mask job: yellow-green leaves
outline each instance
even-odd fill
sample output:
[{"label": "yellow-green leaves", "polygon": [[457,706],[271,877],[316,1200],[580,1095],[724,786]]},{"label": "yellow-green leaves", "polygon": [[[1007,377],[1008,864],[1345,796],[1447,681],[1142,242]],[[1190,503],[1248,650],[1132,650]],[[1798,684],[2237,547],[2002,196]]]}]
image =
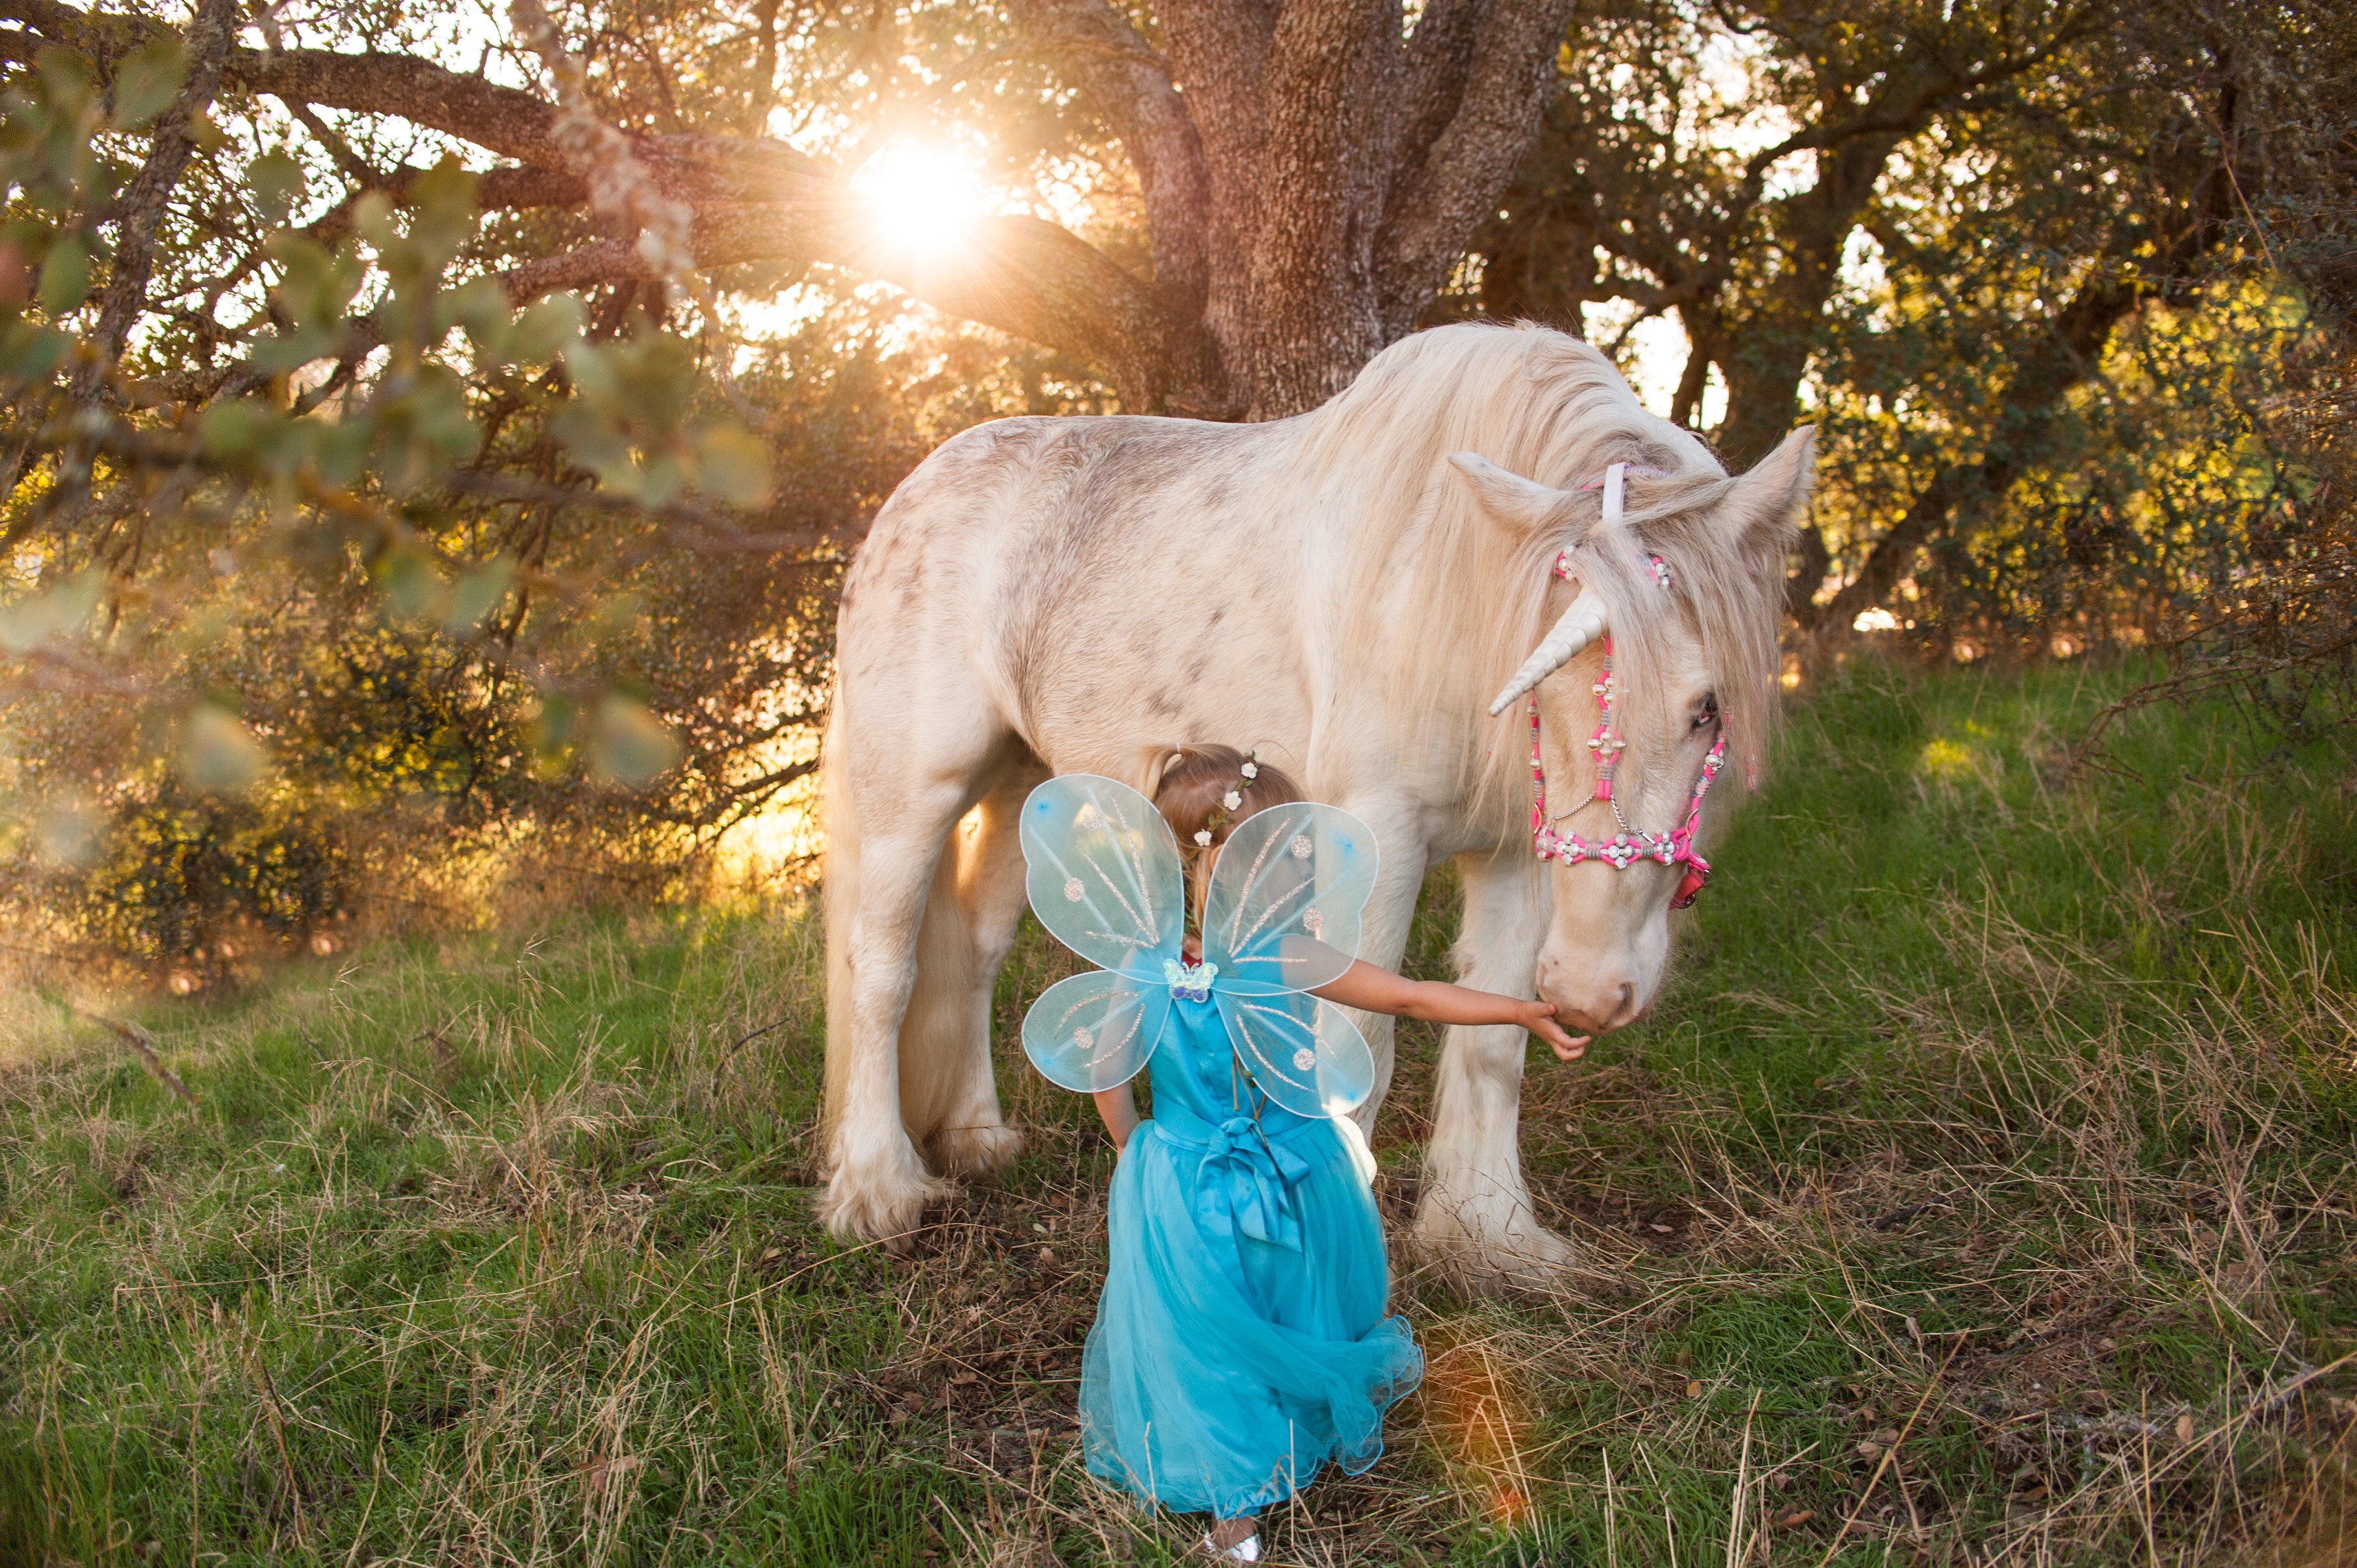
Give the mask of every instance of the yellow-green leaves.
[{"label": "yellow-green leaves", "polygon": [[504,598],[516,573],[516,562],[512,556],[501,553],[478,570],[462,576],[451,588],[440,619],[445,631],[461,636],[474,632]]},{"label": "yellow-green leaves", "polygon": [[550,432],[607,488],[651,506],[670,503],[692,487],[734,505],[758,505],[769,493],[768,453],[756,439],[726,421],[688,424],[701,371],[690,344],[670,335],[649,335],[622,343],[599,345],[576,339],[564,351],[576,396],[550,421]]},{"label": "yellow-green leaves", "polygon": [[238,718],[225,708],[211,702],[198,703],[182,724],[178,762],[181,777],[190,787],[201,791],[225,793],[245,789],[260,779],[269,766],[266,751]]},{"label": "yellow-green leaves", "polygon": [[178,38],[164,36],[134,49],[121,59],[115,67],[113,120],[119,130],[137,129],[169,106],[184,80],[187,62]]},{"label": "yellow-green leaves", "polygon": [[103,575],[93,568],[0,609],[0,650],[19,655],[55,637],[70,635],[83,628],[102,594]]},{"label": "yellow-green leaves", "polygon": [[260,156],[250,163],[246,172],[247,183],[256,209],[267,224],[283,224],[300,203],[307,187],[301,166],[285,151],[274,149]]},{"label": "yellow-green leaves", "polygon": [[87,242],[81,231],[67,231],[53,241],[40,268],[37,299],[42,309],[54,317],[79,308],[87,295],[90,278],[90,262]]},{"label": "yellow-green leaves", "polygon": [[755,507],[769,499],[771,483],[769,449],[752,435],[733,425],[715,424],[698,431],[694,446],[698,488],[714,498],[737,506]]},{"label": "yellow-green leaves", "polygon": [[639,701],[619,693],[609,693],[598,702],[590,725],[589,748],[592,776],[601,781],[638,789],[646,787],[679,760],[683,748],[670,731]]},{"label": "yellow-green leaves", "polygon": [[646,788],[682,759],[684,750],[674,735],[637,697],[617,690],[587,702],[565,693],[544,693],[533,727],[538,771],[545,778],[564,773],[577,746],[586,756],[590,778],[597,783],[635,789]]}]

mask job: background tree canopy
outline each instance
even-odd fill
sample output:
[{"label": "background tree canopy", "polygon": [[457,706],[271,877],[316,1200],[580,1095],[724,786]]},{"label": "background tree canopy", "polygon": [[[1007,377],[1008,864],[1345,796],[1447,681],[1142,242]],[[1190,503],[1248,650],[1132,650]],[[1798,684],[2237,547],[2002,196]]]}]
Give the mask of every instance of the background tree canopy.
[{"label": "background tree canopy", "polygon": [[1874,627],[1954,655],[2239,638],[2272,679],[2346,654],[2346,623],[2315,597],[2346,579],[2344,441],[2357,30],[2340,8],[2226,0],[2026,5],[1970,0],[1568,1],[1210,0],[1125,9],[1096,0],[922,5],[365,5],[91,8],[5,0],[0,436],[6,886],[22,922],[202,977],[267,940],[314,942],[366,899],[470,897],[485,878],[619,877],[637,889],[690,874],[722,832],[802,785],[823,712],[834,582],[867,517],[933,443],[1006,413],[1148,412],[1264,419],[1314,407],[1384,344],[1436,318],[1532,317],[1587,334],[1739,466],[1802,419],[1821,424],[1828,462],[1788,596],[1798,639]]}]

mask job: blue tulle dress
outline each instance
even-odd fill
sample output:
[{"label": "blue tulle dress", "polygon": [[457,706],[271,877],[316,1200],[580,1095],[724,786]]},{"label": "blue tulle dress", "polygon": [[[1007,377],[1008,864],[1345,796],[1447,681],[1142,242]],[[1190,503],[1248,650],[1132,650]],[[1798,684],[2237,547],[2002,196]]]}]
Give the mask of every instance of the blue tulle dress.
[{"label": "blue tulle dress", "polygon": [[1286,1498],[1329,1460],[1356,1475],[1378,1459],[1385,1409],[1418,1383],[1423,1361],[1405,1318],[1386,1316],[1388,1273],[1383,1240],[1353,1126],[1262,1104],[1255,1121],[1251,1083],[1232,1069],[1232,1045],[1211,1002],[1179,1001],[1151,1066],[1152,1113],[1125,1148],[1111,1191],[1109,1273],[1084,1354],[1079,1405],[1086,1464],[1092,1474],[1168,1508],[1237,1518]]},{"label": "blue tulle dress", "polygon": [[1026,806],[1024,834],[1033,906],[1051,930],[1085,955],[1118,966],[1061,982],[1037,1003],[1024,1024],[1027,1053],[1052,1081],[1094,1092],[1148,1070],[1152,1110],[1124,1149],[1111,1190],[1109,1271],[1084,1355],[1079,1406],[1086,1466],[1092,1475],[1165,1508],[1238,1518],[1286,1499],[1330,1462],[1355,1475],[1378,1459],[1385,1410],[1419,1382],[1423,1360],[1404,1318],[1387,1316],[1388,1267],[1364,1144],[1344,1116],[1372,1088],[1372,1060],[1347,1016],[1305,992],[1347,969],[1373,869],[1372,835],[1349,814],[1314,804],[1271,809],[1240,824],[1214,866],[1200,962],[1183,962],[1177,847],[1145,798],[1112,780],[1073,775],[1043,784]]}]

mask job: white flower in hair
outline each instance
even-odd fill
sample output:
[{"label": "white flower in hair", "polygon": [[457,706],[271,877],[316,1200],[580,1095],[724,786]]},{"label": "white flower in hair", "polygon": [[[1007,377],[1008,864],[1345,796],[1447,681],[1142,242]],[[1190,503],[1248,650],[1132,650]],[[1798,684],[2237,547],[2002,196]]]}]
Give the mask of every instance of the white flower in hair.
[{"label": "white flower in hair", "polygon": [[1249,780],[1255,779],[1257,775],[1257,769],[1256,763],[1249,759],[1242,765],[1241,775],[1244,779]]},{"label": "white flower in hair", "polygon": [[1241,792],[1232,790],[1222,797],[1222,805],[1225,810],[1232,811],[1240,808],[1242,801]]},{"label": "white flower in hair", "polygon": [[1210,829],[1199,830],[1193,836],[1195,842],[1200,846],[1209,847],[1213,837]]}]

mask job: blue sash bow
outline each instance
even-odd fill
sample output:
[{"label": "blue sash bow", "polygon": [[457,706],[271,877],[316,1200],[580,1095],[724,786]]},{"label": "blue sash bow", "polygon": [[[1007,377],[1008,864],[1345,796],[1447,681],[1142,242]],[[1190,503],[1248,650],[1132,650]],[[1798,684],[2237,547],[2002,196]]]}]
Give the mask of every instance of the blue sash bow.
[{"label": "blue sash bow", "polygon": [[1291,1190],[1309,1176],[1309,1164],[1281,1143],[1269,1140],[1254,1119],[1238,1114],[1211,1128],[1198,1170],[1194,1216],[1206,1240],[1231,1243],[1238,1234],[1292,1251],[1301,1250],[1303,1229]]}]

